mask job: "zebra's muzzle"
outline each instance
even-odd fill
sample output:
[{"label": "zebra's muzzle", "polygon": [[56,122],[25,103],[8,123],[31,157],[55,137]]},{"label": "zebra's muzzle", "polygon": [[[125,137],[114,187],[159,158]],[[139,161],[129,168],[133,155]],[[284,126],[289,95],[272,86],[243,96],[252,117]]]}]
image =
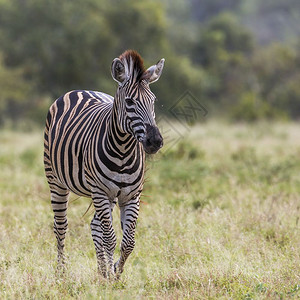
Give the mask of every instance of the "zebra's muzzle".
[{"label": "zebra's muzzle", "polygon": [[153,154],[157,152],[163,145],[163,139],[157,127],[152,125],[146,124],[146,134],[142,142],[145,152],[149,154]]}]

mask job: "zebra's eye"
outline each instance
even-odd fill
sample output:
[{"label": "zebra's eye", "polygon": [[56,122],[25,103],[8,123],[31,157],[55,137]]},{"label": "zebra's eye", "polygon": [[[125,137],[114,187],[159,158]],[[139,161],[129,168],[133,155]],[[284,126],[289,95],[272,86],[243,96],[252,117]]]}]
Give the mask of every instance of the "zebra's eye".
[{"label": "zebra's eye", "polygon": [[125,101],[128,106],[131,106],[135,104],[136,103],[132,100],[134,99],[129,98],[126,98]]}]

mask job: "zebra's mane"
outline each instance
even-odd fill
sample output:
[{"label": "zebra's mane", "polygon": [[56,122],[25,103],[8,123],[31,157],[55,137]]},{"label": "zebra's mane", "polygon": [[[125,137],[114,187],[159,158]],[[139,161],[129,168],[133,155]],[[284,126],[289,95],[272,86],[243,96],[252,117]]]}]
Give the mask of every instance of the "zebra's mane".
[{"label": "zebra's mane", "polygon": [[139,53],[133,50],[126,50],[124,53],[119,56],[119,59],[125,64],[126,64],[129,71],[130,75],[136,79],[136,81],[139,81],[146,70],[145,69],[144,65],[143,60]]}]

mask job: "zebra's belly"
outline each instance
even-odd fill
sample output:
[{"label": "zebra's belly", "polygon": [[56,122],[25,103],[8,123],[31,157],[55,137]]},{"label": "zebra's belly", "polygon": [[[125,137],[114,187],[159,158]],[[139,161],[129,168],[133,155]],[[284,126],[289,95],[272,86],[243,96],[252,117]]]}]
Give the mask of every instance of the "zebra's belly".
[{"label": "zebra's belly", "polygon": [[[143,173],[137,176],[131,175],[133,176],[125,176],[121,174],[108,174],[105,176],[101,176],[99,173],[96,180],[93,182],[93,186],[96,186],[107,194],[108,198],[112,201],[116,198],[118,198],[119,204],[125,203],[133,198],[138,192],[142,190],[143,186]],[[87,181],[91,181],[88,178]]]},{"label": "zebra's belly", "polygon": [[[109,171],[103,164],[101,170],[93,168],[88,164],[84,164],[75,156],[64,156],[63,162],[61,164],[61,168],[56,170],[54,165],[53,167],[57,176],[61,183],[68,187],[68,189],[77,195],[87,197],[92,197],[93,191],[95,189],[99,189],[105,192],[111,201],[118,197],[119,203],[123,203],[133,198],[136,194],[142,190],[144,179],[144,166],[142,163],[139,168],[134,168],[132,171],[128,170],[127,173]],[[89,161],[86,157],[84,160]]]},{"label": "zebra's belly", "polygon": [[72,192],[78,196],[91,197],[91,189],[86,180],[84,172],[81,168],[80,172],[78,169],[76,171],[76,164],[74,164],[75,168],[74,167],[75,170],[71,174],[67,172],[65,172],[62,177],[62,174],[57,174],[60,181],[62,183]]},{"label": "zebra's belly", "polygon": [[140,188],[135,189],[129,188],[122,188],[118,197],[118,201],[119,205],[123,205],[130,200],[136,197],[136,195],[140,193],[143,187],[141,183],[139,187]]},{"label": "zebra's belly", "polygon": [[117,198],[118,200],[119,205],[123,205],[124,204],[135,197],[138,192],[142,190],[142,184],[141,184],[136,188],[134,188],[130,186],[126,187],[111,187],[111,188],[108,192],[109,196],[110,194],[109,198],[113,200],[113,199]]}]

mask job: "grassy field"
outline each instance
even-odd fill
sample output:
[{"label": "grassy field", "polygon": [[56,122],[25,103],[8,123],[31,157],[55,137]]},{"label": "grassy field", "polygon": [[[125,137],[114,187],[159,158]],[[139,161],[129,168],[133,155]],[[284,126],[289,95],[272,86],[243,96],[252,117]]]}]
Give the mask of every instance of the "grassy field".
[{"label": "grassy field", "polygon": [[[92,211],[83,216],[91,200],[72,196],[69,211],[69,229],[66,241],[68,264],[64,276],[56,276],[56,253],[55,238],[52,231],[53,217],[50,205],[48,187],[45,180],[42,165],[42,130],[31,133],[17,133],[9,131],[0,131],[0,299],[300,299],[300,124],[280,124],[232,125],[209,123],[193,127],[184,139],[180,139],[162,155],[149,161],[149,169],[137,229],[135,250],[129,259],[119,282],[109,283],[99,279],[97,272],[95,253],[89,226]],[[117,207],[114,212],[114,224],[119,244],[121,236]]]}]

